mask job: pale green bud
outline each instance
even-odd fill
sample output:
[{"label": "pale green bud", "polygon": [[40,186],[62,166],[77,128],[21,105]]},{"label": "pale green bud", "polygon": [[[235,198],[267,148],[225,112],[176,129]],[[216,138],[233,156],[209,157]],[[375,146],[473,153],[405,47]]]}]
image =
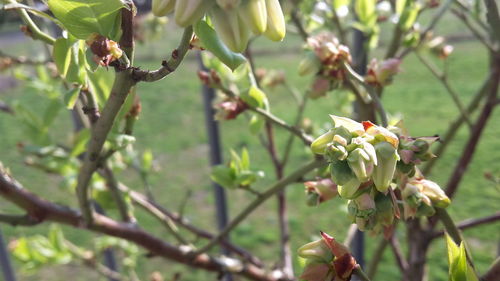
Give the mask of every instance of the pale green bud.
[{"label": "pale green bud", "polygon": [[356,177],[352,177],[352,179],[342,185],[338,185],[338,189],[339,195],[343,198],[348,199],[352,199],[355,195],[359,188],[361,183]]},{"label": "pale green bud", "polygon": [[361,148],[357,148],[350,152],[348,158],[347,156],[347,161],[349,166],[356,176],[360,182],[364,182],[368,181],[373,171],[374,162],[365,150]]},{"label": "pale green bud", "polygon": [[327,150],[326,150],[328,158],[334,161],[338,160],[342,161],[346,159],[348,155],[346,148],[340,145],[330,144],[329,146],[328,144]]},{"label": "pale green bud", "polygon": [[313,153],[322,155],[325,154],[326,149],[329,143],[333,142],[333,136],[335,135],[334,131],[330,130],[329,131],[319,137],[316,140],[315,139],[311,145],[311,149]]},{"label": "pale green bud", "polygon": [[262,34],[266,30],[267,26],[267,11],[266,4],[265,0],[243,0],[242,4],[240,5],[239,12],[240,15],[249,27],[253,33],[257,35]]},{"label": "pale green bud", "polygon": [[239,53],[244,52],[247,46],[250,34],[250,32],[247,26],[239,16],[237,10],[226,10],[215,7],[211,10],[210,15],[212,20],[216,31],[219,36],[228,48],[235,52]]},{"label": "pale green bud", "polygon": [[193,24],[197,21],[202,18],[209,8],[216,3],[212,0],[177,0],[175,6],[174,18],[177,24],[182,27],[187,27]]},{"label": "pale green bud", "polygon": [[391,183],[394,176],[395,171],[397,162],[399,159],[396,149],[389,143],[384,141],[376,144],[375,145],[376,156],[378,160],[377,164],[374,168],[372,176],[372,179],[378,191],[385,193],[388,189]]},{"label": "pale green bud", "polygon": [[266,37],[273,41],[281,41],[285,38],[286,30],[285,19],[280,5],[279,0],[266,0],[267,22],[267,27],[264,33]]},{"label": "pale green bud", "polygon": [[364,192],[356,198],[354,200],[358,206],[357,217],[365,219],[368,219],[374,215],[376,211],[376,205],[374,200],[370,195],[368,192]]},{"label": "pale green bud", "polygon": [[392,225],[392,224],[394,220],[394,211],[392,203],[392,200],[387,196],[381,193],[378,193],[375,199],[376,209],[376,218],[377,222],[382,224],[383,225],[388,226]]},{"label": "pale green bud", "polygon": [[434,206],[441,208],[445,208],[449,206],[451,202],[449,198],[445,193],[440,187],[439,185],[434,182],[427,180],[424,179],[420,181],[420,182],[422,186],[422,193],[428,197],[432,202]]},{"label": "pale green bud", "polygon": [[310,74],[314,74],[318,73],[321,68],[321,62],[314,52],[308,52],[304,58],[300,61],[298,68],[298,72],[300,76],[304,76]]},{"label": "pale green bud", "polygon": [[310,261],[329,263],[333,259],[333,255],[331,251],[324,241],[321,239],[316,241],[306,244],[302,246],[298,249],[298,255],[301,257]]},{"label": "pale green bud", "polygon": [[160,17],[164,16],[174,10],[176,0],[153,0],[152,3],[152,12],[155,16]]},{"label": "pale green bud", "polygon": [[237,8],[240,4],[240,0],[216,0],[218,6],[225,10],[231,10]]},{"label": "pale green bud", "polygon": [[353,179],[356,179],[356,177],[350,168],[347,162],[345,161],[335,161],[330,164],[330,169],[332,180],[338,185],[343,185],[349,182]]}]

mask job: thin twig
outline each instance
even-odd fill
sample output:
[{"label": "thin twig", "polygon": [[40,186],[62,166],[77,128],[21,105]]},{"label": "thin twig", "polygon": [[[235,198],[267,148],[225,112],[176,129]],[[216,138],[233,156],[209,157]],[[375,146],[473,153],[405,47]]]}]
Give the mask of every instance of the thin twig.
[{"label": "thin twig", "polygon": [[[94,223],[90,225],[86,223],[81,213],[67,207],[45,200],[30,192],[11,177],[3,170],[0,169],[0,195],[5,199],[13,203],[41,221],[52,221],[68,225],[76,228],[89,230],[98,233],[123,239],[132,242],[158,256],[197,268],[215,272],[222,272],[232,270],[227,266],[219,262],[217,259],[206,254],[201,254],[193,257],[191,252],[187,252],[179,247],[174,246],[155,236],[137,227],[132,227],[128,224],[121,223],[96,213],[94,217]],[[263,270],[251,264],[242,263],[242,267],[238,269],[235,273],[256,281],[276,281],[276,278]]]},{"label": "thin twig", "polygon": [[389,241],[384,238],[381,238],[375,249],[373,254],[372,254],[370,262],[367,268],[367,274],[369,278],[373,279],[378,269],[378,266],[386,249],[389,244]]},{"label": "thin twig", "polygon": [[4,222],[13,226],[23,225],[21,226],[30,226],[35,225],[40,223],[41,221],[37,220],[34,218],[28,215],[14,215],[0,214],[0,222]]},{"label": "thin twig", "polygon": [[[49,34],[45,33],[39,29],[39,28],[33,21],[26,10],[24,9],[17,9],[17,11],[19,15],[23,21],[27,26],[28,30],[27,31],[33,39],[36,39],[44,42],[50,45],[52,45],[55,43],[55,39],[51,36]],[[16,3],[15,1],[11,0],[7,1],[10,3]]]},{"label": "thin twig", "polygon": [[403,276],[405,276],[409,267],[409,266],[408,262],[404,256],[398,240],[396,236],[392,235],[389,240],[389,243],[399,268]]},{"label": "thin twig", "polygon": [[471,24],[467,16],[462,12],[455,9],[451,9],[452,13],[465,24],[476,38],[487,48],[491,51],[495,51],[493,47],[486,37]]},{"label": "thin twig", "polygon": [[109,166],[105,165],[102,169],[102,174],[106,180],[107,186],[111,193],[117,206],[123,221],[127,223],[135,224],[136,220],[133,216],[128,207],[124,199],[122,192],[119,190],[118,183],[113,172]]},{"label": "thin twig", "polygon": [[224,237],[232,230],[237,226],[246,218],[258,207],[268,199],[282,190],[287,186],[306,174],[311,171],[324,165],[325,163],[323,159],[315,159],[308,163],[294,171],[294,172],[273,184],[263,193],[261,197],[257,198],[252,202],[235,217],[223,230],[206,245],[195,252],[194,256],[195,255],[203,253],[209,250],[214,246]]},{"label": "thin twig", "polygon": [[137,69],[134,70],[133,75],[138,81],[150,82],[154,82],[162,79],[171,73],[175,71],[182,61],[190,48],[190,44],[193,34],[193,27],[189,25],[184,31],[180,42],[178,47],[172,52],[171,58],[167,61],[162,61],[162,67],[156,70],[148,71]]},{"label": "thin twig", "polygon": [[462,115],[463,115],[465,122],[468,124],[470,129],[472,129],[472,122],[467,111],[464,107],[458,95],[448,82],[448,79],[445,73],[439,71],[417,51],[415,53],[417,57],[422,63],[443,85],[446,89],[449,94]]},{"label": "thin twig", "polygon": [[500,257],[497,257],[488,270],[483,276],[481,276],[480,280],[487,281],[499,281],[500,279]]},{"label": "thin twig", "polygon": [[[500,221],[500,212],[498,212],[492,215],[480,218],[478,218],[468,219],[461,222],[457,223],[456,227],[461,230],[463,230],[481,225],[495,222]],[[430,238],[435,239],[440,237],[445,234],[444,230],[443,230],[435,232]]]}]

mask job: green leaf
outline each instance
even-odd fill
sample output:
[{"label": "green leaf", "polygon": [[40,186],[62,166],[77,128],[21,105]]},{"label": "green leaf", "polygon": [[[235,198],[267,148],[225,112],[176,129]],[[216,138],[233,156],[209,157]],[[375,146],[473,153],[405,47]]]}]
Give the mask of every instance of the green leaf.
[{"label": "green leaf", "polygon": [[65,93],[64,97],[64,103],[67,109],[73,109],[78,98],[81,88],[79,87],[75,87],[77,88],[73,88]]},{"label": "green leaf", "polygon": [[241,172],[236,181],[237,185],[242,186],[249,186],[254,183],[257,179],[257,175],[254,172],[250,171],[244,171],[242,172]]},{"label": "green leaf", "polygon": [[199,20],[194,26],[194,31],[200,40],[202,46],[213,54],[218,58],[226,65],[233,70],[246,61],[245,57],[241,54],[232,52],[219,38],[217,34],[213,28],[204,20]]},{"label": "green leaf", "polygon": [[249,170],[250,168],[250,162],[248,150],[244,147],[242,150],[241,157],[241,169],[244,170]]},{"label": "green leaf", "polygon": [[119,0],[49,0],[48,5],[50,9],[56,17],[72,35],[79,39],[85,40],[93,33],[97,33],[109,38],[113,38],[114,31],[116,31],[117,19],[120,15],[119,10],[126,6]]},{"label": "green leaf", "polygon": [[376,24],[377,15],[376,14],[376,0],[357,0],[355,3],[355,11],[358,18],[360,22],[369,27],[374,27],[372,26]]},{"label": "green leaf", "polygon": [[449,271],[450,281],[476,281],[478,280],[472,267],[468,263],[466,251],[465,246],[463,242],[458,246],[449,235],[446,235],[446,240],[448,252]]},{"label": "green leaf", "polygon": [[113,71],[110,71],[105,68],[99,68],[94,72],[87,72],[90,84],[90,89],[95,95],[99,106],[101,109],[104,105],[108,97],[111,90],[115,75]]},{"label": "green leaf", "polygon": [[261,131],[265,125],[265,120],[257,115],[255,113],[251,118],[249,122],[249,128],[250,132],[254,135],[258,135]]},{"label": "green leaf", "polygon": [[60,101],[57,99],[53,99],[49,104],[46,109],[44,113],[43,120],[43,124],[46,128],[50,127],[57,116],[62,106],[61,105]]},{"label": "green leaf", "polygon": [[148,149],[144,151],[142,157],[142,169],[145,171],[149,171],[152,169],[153,157],[152,151],[149,149]]},{"label": "green leaf", "polygon": [[88,141],[90,138],[90,130],[88,129],[84,129],[80,131],[79,131],[77,135],[76,136],[73,147],[71,151],[70,156],[75,157],[81,154],[86,150],[86,146]]},{"label": "green leaf", "polygon": [[255,86],[251,86],[247,93],[242,94],[241,97],[246,103],[253,107],[257,107],[267,109],[267,105],[268,103],[266,94],[257,87]]},{"label": "green leaf", "polygon": [[333,6],[335,10],[337,10],[342,7],[345,6],[349,6],[351,1],[352,0],[333,0],[332,3],[333,1]]},{"label": "green leaf", "polygon": [[56,40],[54,44],[53,50],[53,54],[52,55],[57,68],[59,73],[63,78],[66,77],[67,72],[68,72],[71,60],[71,54],[70,45],[68,39],[64,38],[61,37]]},{"label": "green leaf", "polygon": [[229,168],[223,165],[219,165],[214,167],[213,168],[210,177],[212,180],[223,187],[228,188],[234,188],[236,187],[235,180],[232,174],[231,168]]}]

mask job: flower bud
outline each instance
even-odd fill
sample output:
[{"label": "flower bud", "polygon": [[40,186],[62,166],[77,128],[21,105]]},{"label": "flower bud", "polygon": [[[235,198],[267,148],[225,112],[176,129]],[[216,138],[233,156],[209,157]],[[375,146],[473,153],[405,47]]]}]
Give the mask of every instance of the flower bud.
[{"label": "flower bud", "polygon": [[363,121],[362,123],[363,127],[367,134],[376,138],[382,141],[386,141],[390,143],[393,147],[397,149],[399,144],[399,138],[393,133],[384,127],[378,126],[374,124],[369,121]]},{"label": "flower bud", "polygon": [[[338,161],[342,161],[346,159],[348,155],[348,153],[345,147],[341,145],[337,145],[333,143],[332,143],[330,144],[329,144],[326,150],[326,155],[328,156],[327,158],[333,161],[340,160]],[[337,135],[335,135],[335,137],[340,137]]]},{"label": "flower bud", "polygon": [[349,118],[332,115],[330,115],[331,118],[333,122],[335,128],[342,127],[343,127],[348,130],[351,134],[354,134],[358,136],[365,134],[365,130],[363,124],[360,123],[353,120]]},{"label": "flower bud", "polygon": [[234,9],[240,5],[240,0],[216,0],[216,2],[220,8],[224,9],[225,10],[230,10]]},{"label": "flower bud", "polygon": [[174,9],[176,0],[153,0],[152,3],[152,12],[155,16],[160,17],[164,16],[171,12]]},{"label": "flower bud", "polygon": [[377,223],[379,223],[385,226],[389,226],[393,224],[394,218],[394,211],[392,203],[392,200],[387,196],[381,193],[378,193],[375,199],[376,209],[376,217]]},{"label": "flower bud", "polygon": [[210,15],[212,20],[216,31],[219,36],[228,48],[235,52],[242,53],[246,48],[248,43],[250,32],[246,25],[243,21],[239,16],[237,11],[233,10],[225,10],[215,7],[211,10]]},{"label": "flower bud", "polygon": [[434,206],[441,208],[445,208],[449,206],[450,204],[450,200],[443,190],[442,190],[438,184],[429,180],[422,179],[420,182],[422,186],[422,193],[428,197],[430,199]]},{"label": "flower bud", "polygon": [[357,203],[357,212],[356,217],[360,218],[367,219],[371,218],[375,213],[376,211],[376,207],[374,199],[372,198],[368,192],[365,192],[353,200]]},{"label": "flower bud", "polygon": [[349,182],[353,179],[356,179],[356,177],[350,168],[347,162],[348,161],[333,161],[330,165],[330,169],[332,180],[338,185],[344,185]]},{"label": "flower bud", "polygon": [[322,77],[316,77],[312,85],[312,87],[308,94],[310,98],[315,99],[326,95],[326,94],[330,89],[330,80],[327,79]]},{"label": "flower bud", "polygon": [[388,189],[391,183],[394,176],[395,171],[397,162],[399,159],[396,149],[388,142],[384,141],[376,144],[375,145],[376,156],[378,160],[376,165],[373,170],[372,179],[378,191],[385,193]]},{"label": "flower bud", "polygon": [[350,180],[342,185],[338,185],[338,189],[339,195],[343,198],[347,199],[351,199],[354,198],[359,188],[361,183],[356,177],[352,177],[351,180]]},{"label": "flower bud", "polygon": [[266,0],[267,22],[267,27],[264,33],[266,37],[273,41],[282,41],[285,36],[286,32],[286,28],[284,15],[280,5],[279,0]]},{"label": "flower bud", "polygon": [[303,272],[300,276],[299,278],[300,280],[311,281],[315,281],[334,280],[335,276],[335,270],[330,264],[311,262],[305,265]]},{"label": "flower bud", "polygon": [[373,172],[374,164],[374,160],[370,157],[365,149],[357,148],[350,152],[348,158],[347,156],[347,161],[349,166],[356,176],[360,182],[364,182],[368,181]]},{"label": "flower bud", "polygon": [[300,76],[304,76],[310,74],[314,74],[318,73],[321,68],[321,62],[314,52],[308,52],[304,58],[300,61],[298,68],[298,72]]},{"label": "flower bud", "polygon": [[[337,186],[331,179],[327,178],[325,179],[321,179],[317,181],[309,181],[304,183],[308,197],[308,205],[314,206],[331,199],[338,195]],[[313,193],[319,196],[312,196]],[[312,201],[316,197],[316,202]]]},{"label": "flower bud", "polygon": [[190,26],[203,17],[208,10],[215,2],[212,0],[177,0],[175,5],[175,9],[174,16],[176,22],[178,26],[185,27]]},{"label": "flower bud", "polygon": [[311,261],[329,263],[333,259],[333,255],[330,249],[324,241],[322,239],[306,244],[302,246],[298,249],[298,255],[303,258]]},{"label": "flower bud", "polygon": [[260,35],[266,30],[267,26],[267,15],[266,0],[243,0],[243,3],[240,5],[239,12],[240,15],[253,33],[256,35]]},{"label": "flower bud", "polygon": [[317,138],[312,142],[311,147],[312,152],[316,154],[323,155],[325,154],[327,146],[333,141],[333,137],[336,133],[332,130],[329,130],[329,131]]}]

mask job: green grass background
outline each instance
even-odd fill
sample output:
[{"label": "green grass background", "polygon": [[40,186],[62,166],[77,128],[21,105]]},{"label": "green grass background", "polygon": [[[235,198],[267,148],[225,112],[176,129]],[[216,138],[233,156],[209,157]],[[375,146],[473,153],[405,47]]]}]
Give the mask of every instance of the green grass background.
[{"label": "green grass background", "polygon": [[[160,172],[153,174],[151,180],[159,202],[175,211],[188,190],[193,191],[185,214],[194,224],[215,231],[215,218],[213,195],[209,179],[208,150],[199,83],[196,75],[197,65],[192,53],[177,71],[158,83],[140,84],[138,90],[144,110],[135,128],[136,148],[140,151],[151,148],[161,168]],[[402,116],[407,127],[413,136],[443,134],[458,112],[450,97],[439,82],[424,68],[413,54],[403,62],[402,71],[384,93],[383,101],[388,113]],[[458,221],[468,218],[484,216],[499,211],[500,192],[482,176],[487,171],[500,175],[500,125],[500,112],[496,111],[487,126],[472,162],[449,209],[452,216]],[[292,247],[293,251],[310,240],[322,229],[342,240],[349,225],[345,213],[345,201],[338,198],[315,208],[306,207],[302,184],[294,184],[287,187]],[[70,205],[76,204],[74,198],[58,187],[60,179],[26,167],[21,156],[16,150],[16,143],[24,140],[22,126],[14,117],[0,114],[0,160],[11,169],[14,176],[30,190],[54,201]],[[269,200],[234,231],[230,237],[235,243],[254,252],[272,267],[279,257],[276,200]],[[484,80],[487,72],[487,55],[484,48],[473,40],[454,43],[455,49],[448,62],[450,80],[464,102],[468,102]],[[300,57],[300,40],[291,34],[283,43],[273,44],[261,39],[254,43],[257,66],[281,70],[286,73],[287,81],[303,92],[310,83],[310,77],[299,77],[296,70]],[[268,156],[255,137],[248,132],[245,117],[237,120],[221,123],[221,132],[226,160],[229,148],[249,147],[252,165],[266,171],[266,177],[254,186],[260,191],[273,181],[274,175]],[[500,233],[499,223],[464,231],[479,272],[483,272],[496,256]],[[182,280],[209,280],[217,277],[213,274],[193,270],[166,260],[142,257],[139,261],[138,272],[143,281],[153,271],[161,271],[168,281],[176,271],[183,272]],[[19,280],[96,280],[100,277],[77,264],[47,267],[31,275],[18,273]],[[156,68],[162,55],[170,53],[179,36],[179,29],[168,29],[161,40],[138,48],[138,64],[143,68]],[[430,178],[444,186],[460,155],[468,134],[467,128],[461,128],[445,155],[441,156]],[[339,109],[339,93],[334,91],[325,98],[310,102],[304,115],[320,126],[329,122],[328,114],[344,114]],[[446,250],[442,240],[436,240],[430,249],[429,262],[430,280],[447,280]],[[294,101],[284,89],[278,88],[267,93],[271,101],[273,113],[288,122],[294,121]],[[35,109],[44,109],[44,99],[21,84],[18,88],[0,93],[0,98],[8,103],[18,100]],[[387,250],[375,280],[398,280],[400,276],[391,252]],[[169,241],[174,241],[160,224],[138,209],[137,214],[142,227]],[[48,226],[42,225],[32,228],[14,227],[2,225],[1,228],[8,240],[24,235],[47,232]],[[239,191],[228,191],[230,215],[234,215],[252,199],[252,195]],[[64,142],[68,140],[71,123],[68,112],[61,112],[53,133]],[[67,238],[75,243],[86,245],[94,235],[86,232],[64,227]],[[28,41],[21,44],[11,45],[5,50],[15,54],[30,54],[37,51],[41,45]],[[292,170],[308,159],[308,152],[295,141],[294,153],[287,171]],[[438,32],[451,35],[462,33],[463,26],[448,17]],[[142,190],[140,180],[132,171],[125,171],[117,176],[136,190]],[[289,133],[276,128],[277,147],[282,149]],[[367,260],[380,238],[366,236]],[[405,230],[401,224],[397,235],[404,246]],[[0,199],[0,211],[13,207]],[[380,51],[375,50],[374,55],[381,55]],[[383,30],[384,34],[389,34],[389,29]]]}]

